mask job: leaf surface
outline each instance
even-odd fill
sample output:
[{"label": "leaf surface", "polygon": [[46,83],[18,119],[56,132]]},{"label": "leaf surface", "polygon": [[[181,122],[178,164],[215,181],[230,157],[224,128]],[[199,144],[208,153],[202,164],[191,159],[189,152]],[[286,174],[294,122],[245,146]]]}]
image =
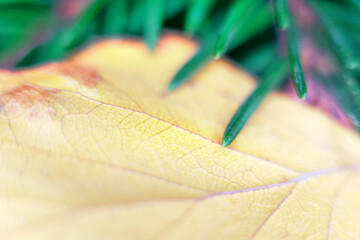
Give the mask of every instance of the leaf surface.
[{"label": "leaf surface", "polygon": [[97,43],[67,61],[19,72],[0,72],[0,239],[276,239],[280,238],[291,239],[360,239],[360,139],[357,134],[341,126],[317,109],[298,103],[279,93],[272,94],[264,102],[229,148],[222,148],[220,142],[226,125],[239,105],[256,85],[253,78],[225,60],[213,61],[182,88],[170,94],[166,93],[167,84],[179,68],[196,51],[196,44],[177,35],[168,35],[161,39],[156,50],[151,54],[141,42],[134,40],[107,40]]}]

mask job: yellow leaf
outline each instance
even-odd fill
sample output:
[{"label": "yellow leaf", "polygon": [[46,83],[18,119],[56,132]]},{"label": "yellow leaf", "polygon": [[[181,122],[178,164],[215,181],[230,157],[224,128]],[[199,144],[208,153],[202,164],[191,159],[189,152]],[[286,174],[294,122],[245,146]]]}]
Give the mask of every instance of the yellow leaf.
[{"label": "yellow leaf", "polygon": [[165,89],[171,78],[179,68],[197,49],[194,43],[180,36],[165,36],[154,53],[150,53],[142,43],[134,40],[107,40],[96,44],[68,61],[14,73],[2,71],[0,75],[0,239],[241,239],[360,239],[360,139],[357,134],[339,125],[319,110],[298,103],[279,93],[269,96],[229,148],[222,148],[220,144],[225,127],[238,106],[254,87],[255,81],[248,75],[224,60],[212,62],[197,75],[193,81],[174,93],[167,93]]}]

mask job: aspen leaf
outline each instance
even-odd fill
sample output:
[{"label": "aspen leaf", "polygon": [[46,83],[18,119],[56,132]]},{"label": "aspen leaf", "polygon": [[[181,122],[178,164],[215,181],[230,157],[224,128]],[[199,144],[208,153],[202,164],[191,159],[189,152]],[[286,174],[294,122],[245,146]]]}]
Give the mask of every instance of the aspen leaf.
[{"label": "aspen leaf", "polygon": [[357,134],[339,124],[317,109],[297,102],[280,93],[271,94],[263,103],[237,138],[229,148],[221,148],[222,135],[227,124],[239,105],[256,85],[253,78],[225,60],[212,61],[188,84],[173,93],[166,92],[168,82],[179,68],[196,50],[196,43],[176,35],[162,37],[154,53],[150,53],[139,40],[105,40],[95,44],[67,61],[18,72],[1,71],[0,76],[0,239],[257,239],[360,239],[360,139]]}]

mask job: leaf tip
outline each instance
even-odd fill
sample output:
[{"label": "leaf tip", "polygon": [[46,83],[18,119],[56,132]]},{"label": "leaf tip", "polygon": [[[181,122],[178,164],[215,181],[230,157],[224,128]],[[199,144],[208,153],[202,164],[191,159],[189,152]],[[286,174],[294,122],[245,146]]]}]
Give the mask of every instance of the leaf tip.
[{"label": "leaf tip", "polygon": [[222,147],[225,148],[230,145],[230,142],[226,141],[224,138],[222,142]]},{"label": "leaf tip", "polygon": [[153,53],[156,47],[156,40],[147,40],[146,43],[147,47],[151,53]]},{"label": "leaf tip", "polygon": [[179,86],[176,82],[172,81],[171,81],[167,88],[168,93],[169,92],[173,91],[179,87]]},{"label": "leaf tip", "polygon": [[300,72],[293,72],[292,75],[293,86],[294,86],[296,93],[299,98],[299,99],[304,100],[306,97],[307,93],[307,89],[305,79],[303,75],[302,71],[298,71]]},{"label": "leaf tip", "polygon": [[221,51],[215,51],[214,55],[214,59],[217,60],[221,58],[222,56],[222,55]]},{"label": "leaf tip", "polygon": [[219,37],[218,37],[215,45],[214,54],[213,54],[215,59],[218,59],[224,55],[226,46],[226,40],[224,40],[221,36]]},{"label": "leaf tip", "polygon": [[305,92],[304,92],[300,94],[299,97],[301,100],[305,100],[306,98],[307,93]]},{"label": "leaf tip", "polygon": [[296,93],[299,99],[304,100],[306,99],[307,91],[306,86],[304,81],[303,83],[295,86]]},{"label": "leaf tip", "polygon": [[233,141],[234,139],[235,138],[230,136],[226,133],[225,132],[222,142],[222,147],[224,148],[228,147]]}]

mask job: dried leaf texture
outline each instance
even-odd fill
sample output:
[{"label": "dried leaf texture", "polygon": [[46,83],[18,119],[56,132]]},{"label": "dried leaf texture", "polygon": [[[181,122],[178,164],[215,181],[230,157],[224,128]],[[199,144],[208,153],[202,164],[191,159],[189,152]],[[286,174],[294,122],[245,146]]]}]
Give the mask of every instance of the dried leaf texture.
[{"label": "dried leaf texture", "polygon": [[166,93],[167,84],[179,68],[196,50],[196,44],[175,34],[163,37],[154,53],[150,53],[141,42],[133,40],[106,40],[95,44],[68,61],[19,72],[0,72],[0,239],[248,239],[360,239],[360,139],[357,134],[339,125],[323,113],[311,107],[300,104],[279,93],[269,96],[229,148],[222,148],[220,144],[223,132],[234,111],[255,86],[255,81],[240,69],[223,60],[211,62],[188,84],[173,93]]}]

